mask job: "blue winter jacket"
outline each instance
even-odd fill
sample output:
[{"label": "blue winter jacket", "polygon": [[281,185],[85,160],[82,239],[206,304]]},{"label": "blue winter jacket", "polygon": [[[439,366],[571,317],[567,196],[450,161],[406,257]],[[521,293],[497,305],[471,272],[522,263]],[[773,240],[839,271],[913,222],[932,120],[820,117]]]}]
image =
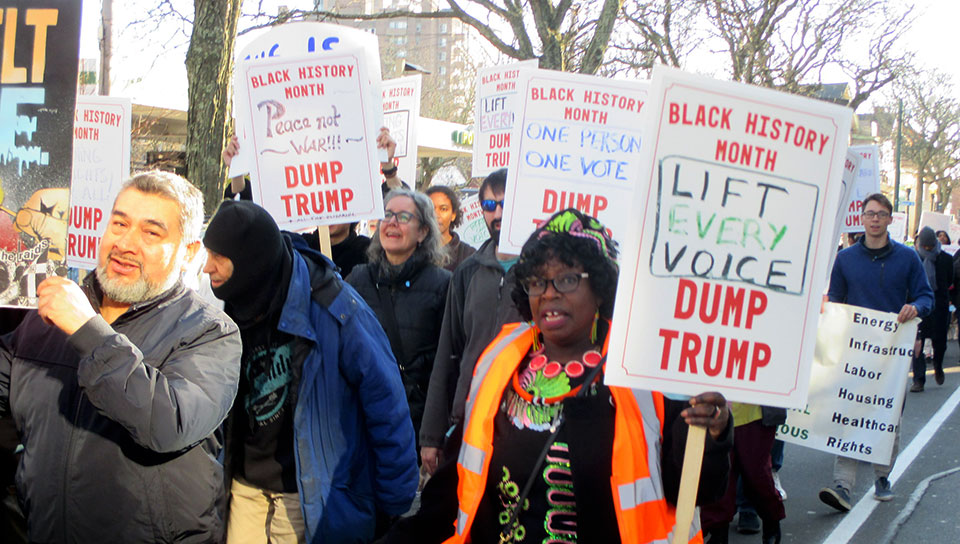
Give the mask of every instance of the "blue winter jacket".
[{"label": "blue winter jacket", "polygon": [[924,317],[931,311],[934,298],[921,262],[915,250],[890,239],[886,251],[877,256],[871,255],[862,238],[858,243],[839,252],[831,274],[828,296],[830,301],[848,304],[886,312],[899,313],[904,304],[909,303],[915,306],[920,317]]},{"label": "blue winter jacket", "polygon": [[320,254],[294,242],[297,246],[289,287],[278,325],[280,330],[307,340],[314,344],[303,363],[294,418],[296,459],[301,505],[306,525],[306,542],[322,544],[370,542],[374,536],[376,511],[396,516],[407,511],[415,495],[418,479],[414,433],[399,372],[387,339],[375,316],[359,295],[334,272],[332,263]]}]

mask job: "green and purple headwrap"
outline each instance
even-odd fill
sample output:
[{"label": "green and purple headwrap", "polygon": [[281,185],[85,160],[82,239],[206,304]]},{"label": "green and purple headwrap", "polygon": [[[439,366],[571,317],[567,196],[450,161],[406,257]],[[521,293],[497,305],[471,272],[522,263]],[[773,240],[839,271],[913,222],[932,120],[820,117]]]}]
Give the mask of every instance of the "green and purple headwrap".
[{"label": "green and purple headwrap", "polygon": [[582,213],[572,208],[557,213],[546,222],[540,226],[537,232],[537,238],[541,239],[551,233],[568,235],[588,240],[596,244],[601,254],[615,264],[617,263],[617,243],[609,237],[603,224],[591,216]]}]

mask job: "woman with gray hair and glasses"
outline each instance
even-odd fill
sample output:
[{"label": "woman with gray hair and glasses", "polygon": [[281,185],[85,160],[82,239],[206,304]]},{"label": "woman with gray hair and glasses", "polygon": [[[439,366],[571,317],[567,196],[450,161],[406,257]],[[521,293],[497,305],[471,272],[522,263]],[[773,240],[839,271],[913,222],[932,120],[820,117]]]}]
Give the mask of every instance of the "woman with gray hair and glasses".
[{"label": "woman with gray hair and glasses", "polygon": [[442,268],[447,258],[431,199],[424,194],[404,189],[395,189],[386,194],[384,218],[380,223],[368,249],[368,263],[356,266],[347,279],[373,310],[388,337],[401,374],[415,430],[418,436],[423,414],[427,388],[438,343],[451,272]]}]

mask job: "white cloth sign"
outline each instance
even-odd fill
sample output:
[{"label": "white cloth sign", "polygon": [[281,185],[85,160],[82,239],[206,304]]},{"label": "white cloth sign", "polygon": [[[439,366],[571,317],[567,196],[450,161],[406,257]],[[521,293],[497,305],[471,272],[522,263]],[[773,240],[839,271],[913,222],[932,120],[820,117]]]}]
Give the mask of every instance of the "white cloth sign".
[{"label": "white cloth sign", "polygon": [[517,80],[521,69],[537,69],[538,60],[527,60],[506,65],[482,68],[477,75],[475,102],[475,135],[473,143],[472,177],[483,177],[496,170],[506,167],[510,162],[510,139],[521,98],[518,92]]},{"label": "white cloth sign", "polygon": [[100,240],[107,227],[114,200],[122,183],[130,176],[131,102],[129,98],[107,97],[87,95],[77,97],[74,123],[73,158],[70,197],[70,220],[67,238],[67,265],[75,268],[94,269],[97,263]]},{"label": "white cloth sign", "polygon": [[646,100],[648,86],[645,82],[612,80],[593,76],[541,70],[522,70],[518,77],[521,105],[510,141],[510,165],[508,169],[499,251],[517,254],[536,227],[555,213],[567,208],[575,208],[598,219],[619,242],[631,218],[630,205],[641,161],[641,111]]},{"label": "white cloth sign", "polygon": [[842,187],[841,183],[852,111],[832,104],[742,84],[714,80],[657,65],[647,105],[643,165],[631,208],[633,219],[626,233],[605,378],[608,384],[689,395],[716,389],[734,401],[785,407],[801,407],[805,401],[820,301],[828,273],[829,255],[836,251],[834,229]]},{"label": "white cloth sign", "polygon": [[335,53],[302,57],[294,56],[246,62],[239,75],[247,102],[238,105],[239,114],[250,128],[249,148],[253,155],[252,174],[254,199],[268,211],[282,228],[342,223],[382,217],[383,210],[376,142],[377,129],[371,112],[380,111],[379,97],[371,104],[364,59],[361,50],[341,50]]},{"label": "white cloth sign", "polygon": [[844,304],[826,303],[820,320],[807,404],[803,410],[790,410],[785,424],[779,428],[778,437],[784,441],[843,456],[881,464],[890,463],[896,428],[900,423],[905,390],[904,381],[910,364],[919,318],[903,324],[897,322],[897,315]]}]

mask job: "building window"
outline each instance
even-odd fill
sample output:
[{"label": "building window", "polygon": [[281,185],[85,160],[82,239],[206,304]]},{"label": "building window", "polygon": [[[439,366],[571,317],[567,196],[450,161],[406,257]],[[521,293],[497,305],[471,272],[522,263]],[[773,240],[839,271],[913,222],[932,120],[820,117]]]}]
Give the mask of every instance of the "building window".
[{"label": "building window", "polygon": [[394,20],[396,21],[391,21],[389,24],[389,28],[394,29],[406,29],[407,27],[407,21],[403,20]]},{"label": "building window", "polygon": [[439,61],[446,61],[447,55],[445,51],[441,51],[439,54]]},{"label": "building window", "polygon": [[418,34],[422,32],[422,25],[421,23],[417,23],[416,26],[416,31]]},{"label": "building window", "polygon": [[439,38],[438,42],[438,46],[441,47],[446,47],[447,43],[447,42],[446,38]]},{"label": "building window", "polygon": [[398,50],[396,54],[397,59],[398,58],[402,58],[406,57],[407,53],[405,50]]},{"label": "building window", "polygon": [[439,75],[444,76],[446,75],[447,71],[446,67],[444,66],[440,66],[439,69]]},{"label": "building window", "polygon": [[439,26],[439,32],[443,34],[443,33],[447,33],[448,29],[448,27],[447,23],[441,23]]}]

